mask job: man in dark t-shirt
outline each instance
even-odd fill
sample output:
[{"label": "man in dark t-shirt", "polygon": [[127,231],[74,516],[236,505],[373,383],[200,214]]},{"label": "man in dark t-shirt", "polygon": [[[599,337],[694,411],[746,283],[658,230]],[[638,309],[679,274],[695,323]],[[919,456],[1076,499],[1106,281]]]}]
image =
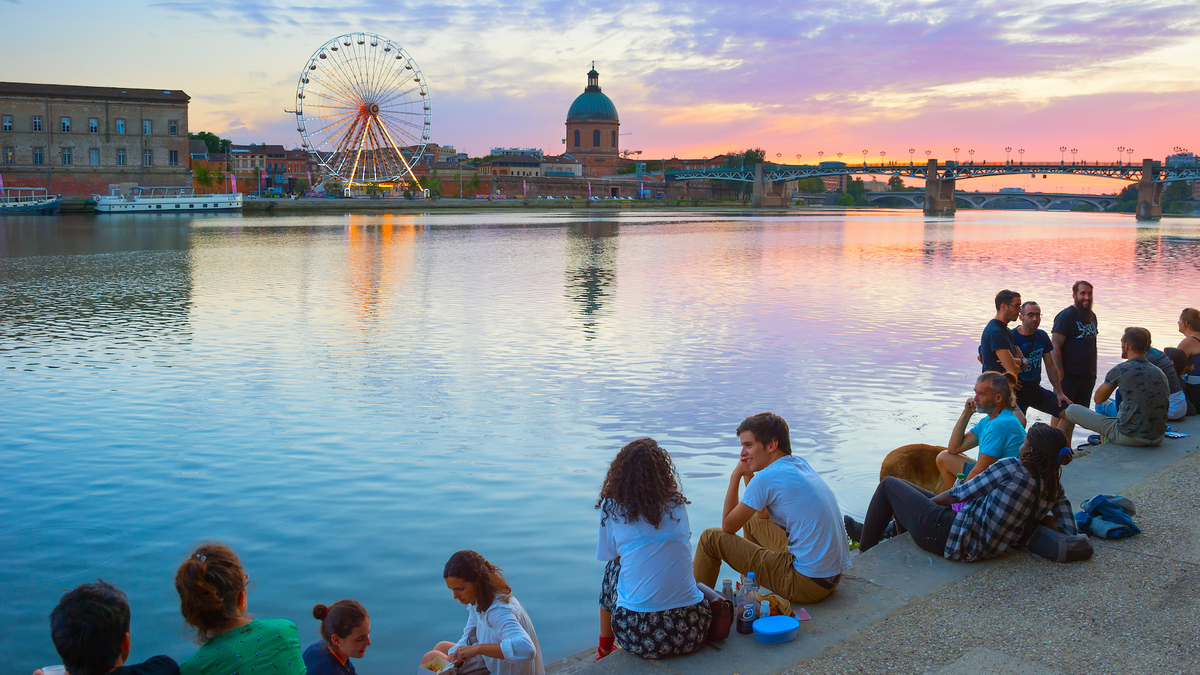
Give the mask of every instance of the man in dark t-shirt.
[{"label": "man in dark t-shirt", "polygon": [[1007,325],[1018,318],[1020,313],[1021,301],[1019,293],[1008,290],[1002,290],[995,296],[996,316],[986,325],[981,337],[979,353],[983,372],[993,371],[1002,373],[1009,372],[1016,376],[1025,365],[1017,349]]},{"label": "man in dark t-shirt", "polygon": [[[1059,414],[1072,402],[1063,392],[1057,370],[1052,358],[1053,344],[1046,332],[1039,329],[1041,317],[1040,306],[1035,302],[1029,301],[1021,304],[1020,325],[1012,331],[1013,340],[1027,362],[1017,377],[1021,385],[1017,393],[1018,405],[1024,413],[1030,407],[1054,416],[1052,425],[1059,429],[1064,421]],[[1042,364],[1054,391],[1048,390],[1041,386]]]},{"label": "man in dark t-shirt", "polygon": [[[1073,304],[1059,312],[1052,327],[1052,340],[1054,347],[1054,360],[1059,372],[1063,392],[1072,402],[1086,407],[1090,405],[1097,374],[1097,345],[1098,327],[1096,315],[1093,311],[1093,285],[1081,279],[1072,286]],[[1074,424],[1069,422],[1063,430],[1070,440]]]},{"label": "man in dark t-shirt", "polygon": [[[179,666],[168,656],[156,656],[137,664],[125,664],[131,650],[130,620],[131,614],[125,594],[114,586],[102,580],[92,583],[83,584],[65,594],[50,615],[51,638],[68,673],[104,673],[108,675],[179,675]],[[42,671],[37,669],[33,675],[41,675]]]}]

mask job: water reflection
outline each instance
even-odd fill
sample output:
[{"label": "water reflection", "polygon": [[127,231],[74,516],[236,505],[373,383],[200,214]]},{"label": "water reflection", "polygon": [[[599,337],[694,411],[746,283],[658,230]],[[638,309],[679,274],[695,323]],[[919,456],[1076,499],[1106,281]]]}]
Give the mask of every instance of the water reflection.
[{"label": "water reflection", "polygon": [[605,302],[609,298],[616,275],[617,251],[619,225],[615,222],[589,221],[582,223],[572,223],[566,227],[566,257],[565,290],[566,297],[577,305],[578,320],[586,339],[591,340],[596,338]]},{"label": "water reflection", "polygon": [[69,217],[51,227],[37,217],[0,218],[0,335],[10,340],[0,345],[0,350],[30,350],[21,340],[114,340],[125,343],[166,338],[181,340],[189,333],[188,319],[192,293],[192,231],[186,222],[128,222]]}]

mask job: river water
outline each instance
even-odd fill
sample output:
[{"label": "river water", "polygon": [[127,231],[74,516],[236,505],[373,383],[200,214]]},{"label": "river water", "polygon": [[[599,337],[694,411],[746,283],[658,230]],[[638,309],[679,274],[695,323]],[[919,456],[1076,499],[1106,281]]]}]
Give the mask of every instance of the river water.
[{"label": "river water", "polygon": [[1129,215],[961,211],[954,219],[927,219],[912,211],[777,214],[696,211],[302,217],[64,217],[0,219],[0,432],[6,484],[0,497],[0,646],[13,673],[60,661],[49,638],[47,615],[65,589],[101,577],[126,590],[133,610],[133,660],[164,652],[180,660],[192,652],[172,582],[176,567],[198,541],[220,539],[238,550],[251,578],[251,613],[296,621],[304,645],[318,638],[311,605],[358,598],[371,612],[374,644],[356,667],[365,675],[405,670],[438,639],[457,639],[466,615],[441,582],[441,568],[452,551],[472,547],[503,568],[534,620],[548,662],[594,645],[601,564],[595,561],[596,494],[612,455],[629,440],[650,435],[671,451],[683,478],[695,532],[718,523],[725,484],[739,449],[733,431],[744,415],[770,409],[790,420],[794,448],[824,475],[847,513],[862,515],[887,451],[908,442],[944,443],[979,370],[974,351],[998,289],[1008,287],[1042,303],[1047,328],[1080,277],[1095,284],[1102,372],[1119,360],[1118,334],[1125,325],[1147,326],[1159,347],[1175,345],[1179,309],[1200,304],[1200,219],[1174,219],[1139,228]]}]

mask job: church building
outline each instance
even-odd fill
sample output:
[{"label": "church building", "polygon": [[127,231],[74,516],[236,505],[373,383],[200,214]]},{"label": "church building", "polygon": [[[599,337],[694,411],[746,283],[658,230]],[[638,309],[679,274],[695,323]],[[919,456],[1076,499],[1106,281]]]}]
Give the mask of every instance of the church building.
[{"label": "church building", "polygon": [[587,73],[588,83],[583,93],[574,100],[568,112],[566,122],[566,152],[578,160],[583,166],[584,176],[595,177],[612,175],[628,162],[619,156],[619,119],[617,111],[609,97],[602,92],[598,82],[599,73],[594,68]]}]

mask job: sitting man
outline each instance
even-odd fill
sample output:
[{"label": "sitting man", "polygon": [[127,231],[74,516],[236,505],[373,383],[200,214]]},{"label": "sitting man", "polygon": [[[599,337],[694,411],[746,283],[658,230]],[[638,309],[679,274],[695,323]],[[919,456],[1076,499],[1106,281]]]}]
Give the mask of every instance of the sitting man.
[{"label": "sitting man", "polygon": [[[715,587],[723,560],[741,574],[755,573],[758,583],[793,602],[810,603],[824,599],[836,588],[842,573],[851,567],[840,509],[830,488],[805,460],[792,456],[788,426],[782,418],[769,412],[748,417],[737,427],[742,454],[732,473],[725,500],[721,527],[705,529],[698,543],[692,567],[696,581]],[[739,485],[746,481],[746,491],[739,502]],[[736,535],[744,527],[744,537]]]},{"label": "sitting man", "polygon": [[[110,584],[99,580],[95,583],[83,584],[65,594],[50,615],[51,637],[68,675],[179,675],[179,668],[175,661],[166,656],[155,656],[140,664],[124,665],[131,649],[130,610],[124,593]],[[41,675],[42,671],[37,669],[33,675]]]},{"label": "sitting man", "polygon": [[[997,460],[1007,457],[1018,457],[1025,434],[1024,426],[1012,409],[1012,385],[1015,378],[1011,373],[1001,373],[989,371],[979,375],[974,386],[975,396],[967,401],[953,430],[946,449],[937,455],[936,462],[942,481],[943,490],[953,488],[958,473],[963,473],[969,479],[981,473]],[[966,426],[976,411],[987,415],[968,432]],[[978,461],[972,460],[963,453],[977,446],[979,447]]]},{"label": "sitting man", "polygon": [[1122,391],[1117,417],[1106,416],[1076,404],[1069,406],[1063,414],[1068,419],[1078,425],[1096,432],[1117,444],[1139,447],[1160,445],[1166,431],[1169,401],[1169,382],[1163,371],[1146,360],[1145,354],[1150,344],[1150,334],[1145,328],[1131,327],[1126,329],[1121,339],[1122,357],[1127,360],[1110,369],[1103,382],[1096,390],[1094,398],[1096,404],[1104,404],[1118,387]]}]

